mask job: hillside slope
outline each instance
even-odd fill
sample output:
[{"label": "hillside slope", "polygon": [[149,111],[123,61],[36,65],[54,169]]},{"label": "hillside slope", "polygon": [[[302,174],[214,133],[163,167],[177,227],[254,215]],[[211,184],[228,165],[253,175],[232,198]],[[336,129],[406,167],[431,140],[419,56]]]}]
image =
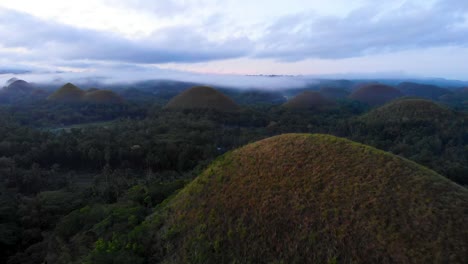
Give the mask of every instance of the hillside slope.
[{"label": "hillside slope", "polygon": [[213,163],[210,167],[152,217],[155,233],[153,237],[153,261],[167,263],[436,263],[463,263],[468,253],[468,231],[465,227],[468,220],[468,190],[417,164],[382,151],[347,140],[325,135],[285,134],[256,142],[226,154]]}]

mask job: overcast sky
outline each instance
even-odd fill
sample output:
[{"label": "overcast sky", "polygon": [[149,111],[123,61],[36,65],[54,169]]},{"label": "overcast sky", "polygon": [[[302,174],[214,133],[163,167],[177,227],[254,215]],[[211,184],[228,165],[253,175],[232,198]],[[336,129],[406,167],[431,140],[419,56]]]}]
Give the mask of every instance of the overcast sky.
[{"label": "overcast sky", "polygon": [[286,1],[264,0],[120,0],[0,0],[0,74],[15,70],[25,70],[35,72],[57,72],[99,74],[115,71],[122,73],[146,72],[148,76],[181,70],[202,73],[231,74],[278,74],[326,75],[355,73],[388,76],[439,77],[468,80],[468,0],[390,0],[386,1],[356,0],[290,0]]}]

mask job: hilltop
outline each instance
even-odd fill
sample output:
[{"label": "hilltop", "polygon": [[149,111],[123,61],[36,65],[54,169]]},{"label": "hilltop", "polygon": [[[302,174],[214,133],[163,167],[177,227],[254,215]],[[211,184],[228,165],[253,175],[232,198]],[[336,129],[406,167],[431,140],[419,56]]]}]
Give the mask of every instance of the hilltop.
[{"label": "hilltop", "polygon": [[71,83],[67,83],[52,94],[47,98],[48,100],[58,102],[77,102],[81,101],[85,93],[85,92],[76,86]]},{"label": "hilltop", "polygon": [[231,112],[239,110],[239,106],[231,99],[225,95],[218,91],[213,88],[205,86],[196,86],[184,91],[170,100],[165,107],[167,109],[211,109],[223,112]]},{"label": "hilltop", "polygon": [[394,122],[398,123],[422,121],[439,122],[456,118],[454,112],[446,107],[429,100],[419,99],[399,99],[373,110],[362,117],[363,120],[371,122],[380,122],[387,123]]},{"label": "hilltop", "polygon": [[333,106],[334,102],[328,99],[323,96],[318,92],[312,91],[304,91],[287,102],[283,104],[283,107],[290,109],[313,109],[322,110]]},{"label": "hilltop", "polygon": [[152,217],[154,233],[153,261],[167,263],[404,263],[412,262],[463,263],[468,252],[468,231],[465,226],[468,221],[468,190],[417,164],[385,152],[347,140],[326,135],[285,134],[256,142],[226,154],[219,158],[198,177]]},{"label": "hilltop", "polygon": [[368,85],[364,85],[359,88],[352,93],[349,97],[354,100],[355,100],[375,106],[376,105],[380,105],[404,95],[397,89],[393,87],[381,84],[370,84]]}]

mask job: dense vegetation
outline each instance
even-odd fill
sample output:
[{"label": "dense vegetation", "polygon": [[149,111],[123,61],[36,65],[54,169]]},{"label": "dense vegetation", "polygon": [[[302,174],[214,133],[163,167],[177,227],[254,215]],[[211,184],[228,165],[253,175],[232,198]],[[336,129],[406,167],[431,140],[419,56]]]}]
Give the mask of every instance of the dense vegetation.
[{"label": "dense vegetation", "polygon": [[[282,97],[276,92],[231,92],[240,107],[225,96],[229,103],[219,105],[236,111],[213,110],[206,107],[196,107],[189,109],[164,109],[174,91],[158,88],[151,92],[152,83],[143,83],[141,91],[133,87],[118,92],[127,100],[118,104],[105,104],[85,102],[53,102],[42,96],[26,101],[5,100],[6,104],[0,105],[0,262],[15,263],[39,263],[46,259],[51,263],[152,263],[147,251],[153,241],[147,235],[151,217],[165,199],[174,195],[220,155],[251,142],[284,133],[323,133],[344,137],[382,149],[415,161],[462,185],[468,185],[468,130],[466,113],[445,108],[427,101],[414,100],[403,104],[387,105],[371,111],[370,105],[344,98],[340,90],[321,89],[339,95],[335,107],[322,111],[311,109],[288,109],[281,107]],[[393,115],[400,116],[409,111],[403,123]],[[457,101],[454,109],[463,110],[461,103]],[[413,109],[429,109],[416,114]],[[177,91],[189,84],[181,84]],[[206,100],[198,103],[206,106]]]}]

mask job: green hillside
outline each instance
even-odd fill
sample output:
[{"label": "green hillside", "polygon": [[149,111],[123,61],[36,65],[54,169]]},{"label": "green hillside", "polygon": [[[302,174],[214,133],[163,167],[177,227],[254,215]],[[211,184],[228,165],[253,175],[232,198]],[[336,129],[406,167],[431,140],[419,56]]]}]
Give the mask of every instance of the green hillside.
[{"label": "green hillside", "polygon": [[217,110],[223,112],[231,112],[239,110],[239,106],[231,99],[220,92],[210,87],[202,86],[197,86],[189,89],[183,92],[171,99],[165,107],[167,109],[210,109]]},{"label": "green hillside", "polygon": [[463,263],[468,253],[468,231],[465,227],[468,220],[468,190],[415,163],[376,149],[347,140],[326,135],[285,134],[256,142],[231,152],[221,157],[152,217],[154,231],[152,249],[154,262],[173,263]]}]

